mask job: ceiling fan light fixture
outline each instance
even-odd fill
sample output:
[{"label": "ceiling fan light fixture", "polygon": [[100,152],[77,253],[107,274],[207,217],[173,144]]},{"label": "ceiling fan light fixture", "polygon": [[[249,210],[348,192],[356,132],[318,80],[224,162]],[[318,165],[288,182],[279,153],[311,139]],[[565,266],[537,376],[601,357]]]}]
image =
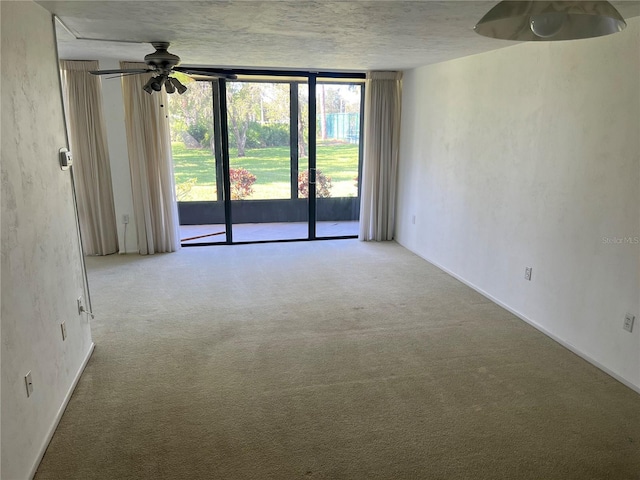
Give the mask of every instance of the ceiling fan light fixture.
[{"label": "ceiling fan light fixture", "polygon": [[149,84],[152,90],[155,91],[159,92],[162,90],[163,80],[162,76],[157,76],[159,77],[153,77],[150,82]]},{"label": "ceiling fan light fixture", "polygon": [[150,78],[143,87],[143,90],[149,94],[152,94],[154,90],[153,89],[151,86],[151,84],[154,80],[154,78]]},{"label": "ceiling fan light fixture", "polygon": [[589,38],[607,35],[622,31],[626,26],[624,19],[615,8],[607,1],[520,1],[504,0],[492,8],[478,23],[474,29],[478,34],[492,38],[519,41],[553,41]]},{"label": "ceiling fan light fixture", "polygon": [[171,83],[172,78],[167,78],[167,79],[164,84],[165,85],[165,89],[167,93],[167,94],[171,94],[175,93],[176,89],[172,82]]},{"label": "ceiling fan light fixture", "polygon": [[[177,91],[180,95],[184,94],[187,90],[187,87],[182,84],[179,80],[171,76],[168,80],[170,81],[172,85]],[[169,93],[170,93],[168,89],[167,91]]]}]

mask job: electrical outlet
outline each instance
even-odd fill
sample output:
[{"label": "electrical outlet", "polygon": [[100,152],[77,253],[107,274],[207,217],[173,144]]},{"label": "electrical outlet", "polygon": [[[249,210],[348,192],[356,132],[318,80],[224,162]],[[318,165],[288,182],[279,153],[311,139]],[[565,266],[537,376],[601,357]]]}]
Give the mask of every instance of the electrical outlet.
[{"label": "electrical outlet", "polygon": [[78,315],[81,315],[85,310],[83,304],[83,299],[81,295],[79,298],[78,296],[77,303]]},{"label": "electrical outlet", "polygon": [[25,383],[27,395],[27,397],[30,397],[33,392],[34,389],[33,384],[31,371],[29,371],[25,376]]},{"label": "electrical outlet", "polygon": [[416,224],[416,215],[412,215],[412,224]]},{"label": "electrical outlet", "polygon": [[525,277],[524,275],[525,280],[531,281],[532,275],[532,267],[526,267],[525,270]]},{"label": "electrical outlet", "polygon": [[636,317],[631,314],[627,313],[625,316],[624,322],[623,329],[631,333],[633,330],[634,322],[635,318]]},{"label": "electrical outlet", "polygon": [[66,326],[66,322],[62,322],[61,325],[62,341],[66,340],[67,336]]},{"label": "electrical outlet", "polygon": [[129,222],[129,214],[123,214],[122,217],[122,223],[124,224],[128,224]]}]

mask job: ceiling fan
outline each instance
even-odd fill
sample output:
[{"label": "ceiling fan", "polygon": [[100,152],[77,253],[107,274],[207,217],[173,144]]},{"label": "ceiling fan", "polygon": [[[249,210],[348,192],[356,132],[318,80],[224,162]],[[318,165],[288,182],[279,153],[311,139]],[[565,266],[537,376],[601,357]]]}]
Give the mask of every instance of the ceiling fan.
[{"label": "ceiling fan", "polygon": [[144,59],[149,68],[131,69],[119,69],[90,71],[91,74],[98,75],[104,75],[113,74],[122,76],[148,73],[152,73],[153,77],[147,82],[143,88],[149,95],[155,91],[161,91],[163,84],[168,95],[177,92],[182,95],[187,89],[177,78],[170,76],[174,72],[179,72],[189,75],[206,76],[215,78],[236,79],[235,75],[222,73],[216,68],[179,66],[181,57],[168,52],[170,42],[150,42],[156,51],[145,56]]}]

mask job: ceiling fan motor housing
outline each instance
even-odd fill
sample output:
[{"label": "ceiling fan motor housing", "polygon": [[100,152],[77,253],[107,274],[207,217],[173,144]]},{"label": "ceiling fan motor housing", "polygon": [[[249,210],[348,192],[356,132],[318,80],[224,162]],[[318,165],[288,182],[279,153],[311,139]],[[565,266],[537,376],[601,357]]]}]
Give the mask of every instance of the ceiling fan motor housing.
[{"label": "ceiling fan motor housing", "polygon": [[156,50],[156,51],[145,56],[144,60],[146,64],[153,67],[157,70],[167,74],[170,73],[171,68],[179,64],[180,62],[180,57],[171,53],[167,50],[169,46],[169,42],[152,42],[152,44]]}]

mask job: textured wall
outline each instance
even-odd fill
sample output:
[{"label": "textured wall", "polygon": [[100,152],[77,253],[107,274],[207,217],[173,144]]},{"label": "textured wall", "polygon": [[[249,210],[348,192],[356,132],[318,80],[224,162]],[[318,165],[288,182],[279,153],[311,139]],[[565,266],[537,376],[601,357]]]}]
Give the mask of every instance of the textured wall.
[{"label": "textured wall", "polygon": [[[552,43],[522,44],[488,53],[412,70],[405,73],[397,225],[397,238],[400,243],[482,291],[640,389],[640,325],[631,335],[621,329],[626,311],[640,317],[640,156],[640,18],[632,18],[626,31],[604,38]],[[533,281],[524,281],[524,266],[533,266]]]},{"label": "textured wall", "polygon": [[[1,6],[1,41],[2,163],[1,167],[2,263],[1,323],[2,339],[1,362],[1,477],[8,480],[28,478],[44,449],[63,405],[91,347],[90,327],[85,315],[78,315],[76,299],[83,294],[82,270],[69,172],[60,171],[57,150],[66,145],[51,14],[35,3],[2,1]],[[32,372],[34,391],[31,397],[26,396],[24,374]],[[68,338],[63,343],[60,326],[66,320]]]}]

